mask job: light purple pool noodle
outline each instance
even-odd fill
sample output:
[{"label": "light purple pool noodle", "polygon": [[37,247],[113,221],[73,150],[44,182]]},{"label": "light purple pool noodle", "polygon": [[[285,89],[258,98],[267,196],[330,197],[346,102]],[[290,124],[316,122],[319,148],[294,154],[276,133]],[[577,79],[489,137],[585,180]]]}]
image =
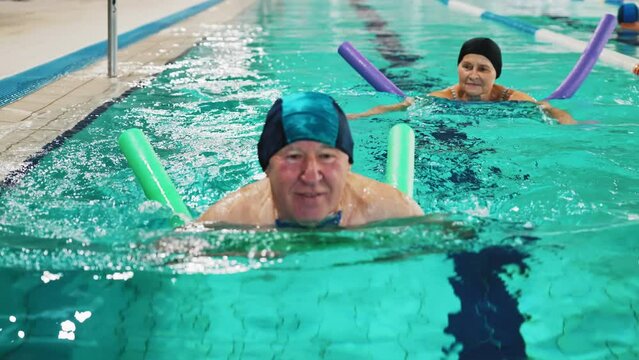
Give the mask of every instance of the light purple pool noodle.
[{"label": "light purple pool noodle", "polygon": [[600,21],[594,33],[594,34],[580,58],[569,74],[555,91],[544,100],[557,99],[563,99],[570,98],[578,89],[589,74],[597,60],[614,29],[616,25],[615,16],[607,13]]},{"label": "light purple pool noodle", "polygon": [[373,87],[378,91],[387,92],[406,97],[406,95],[393,83],[372,64],[357,50],[348,42],[343,42],[338,49],[338,53]]}]

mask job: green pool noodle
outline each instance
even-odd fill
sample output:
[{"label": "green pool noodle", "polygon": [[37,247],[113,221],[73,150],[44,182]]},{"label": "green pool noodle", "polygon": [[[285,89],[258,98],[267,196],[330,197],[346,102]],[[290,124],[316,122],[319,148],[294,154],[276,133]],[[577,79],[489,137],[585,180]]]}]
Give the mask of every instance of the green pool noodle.
[{"label": "green pool noodle", "polygon": [[414,172],[415,142],[415,137],[413,129],[409,126],[405,124],[399,124],[392,127],[389,133],[387,162],[386,171],[386,182],[412,198],[413,194]]},{"label": "green pool noodle", "polygon": [[182,225],[187,221],[192,220],[192,216],[166,172],[153,148],[142,130],[135,128],[123,131],[118,140],[120,148],[123,153],[141,186],[147,198],[158,202],[171,208],[176,216],[171,219],[171,225],[176,226]]}]

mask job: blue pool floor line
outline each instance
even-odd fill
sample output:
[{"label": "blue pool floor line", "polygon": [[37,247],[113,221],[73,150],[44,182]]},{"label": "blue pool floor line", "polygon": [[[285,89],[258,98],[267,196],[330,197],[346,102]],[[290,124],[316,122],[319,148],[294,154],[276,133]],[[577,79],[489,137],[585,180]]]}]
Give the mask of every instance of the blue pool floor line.
[{"label": "blue pool floor line", "polygon": [[[522,21],[506,16],[500,15],[461,1],[451,0],[441,0],[439,1],[453,10],[461,12],[477,17],[499,23],[534,36],[536,41],[552,43],[575,52],[582,52],[587,48],[587,43],[562,34],[545,29],[542,29]],[[631,72],[635,65],[639,63],[639,59],[604,48],[599,58],[603,62],[611,66]]]},{"label": "blue pool floor line", "polygon": [[[65,75],[78,70],[106,56],[107,50],[107,40],[104,40],[25,71],[5,78],[0,79],[0,107],[15,101],[39,89],[49,83]],[[206,0],[206,1],[142,26],[136,28],[118,36],[118,44],[120,49],[124,48],[148,37],[176,23],[203,11],[221,2],[223,0]]]}]

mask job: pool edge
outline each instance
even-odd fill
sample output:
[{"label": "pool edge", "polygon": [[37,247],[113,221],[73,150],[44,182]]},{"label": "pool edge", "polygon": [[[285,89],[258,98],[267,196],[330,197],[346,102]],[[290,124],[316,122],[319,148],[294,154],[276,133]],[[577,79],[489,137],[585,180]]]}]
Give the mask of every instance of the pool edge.
[{"label": "pool edge", "polygon": [[120,73],[117,78],[108,78],[106,74],[107,68],[105,57],[77,71],[67,74],[18,100],[0,108],[0,185],[5,186],[14,184],[48,152],[62,145],[65,139],[86,126],[96,117],[96,111],[102,112],[142,83],[158,74],[164,66],[178,58],[194,46],[203,36],[201,29],[201,23],[220,24],[227,23],[256,3],[258,0],[222,0],[210,7],[183,20],[177,22],[119,51]]}]

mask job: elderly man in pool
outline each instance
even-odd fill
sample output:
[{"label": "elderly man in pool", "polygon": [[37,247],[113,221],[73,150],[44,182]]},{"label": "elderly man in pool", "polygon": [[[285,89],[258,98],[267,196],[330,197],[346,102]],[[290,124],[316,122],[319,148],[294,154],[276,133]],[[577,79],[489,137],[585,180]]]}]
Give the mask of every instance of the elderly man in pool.
[{"label": "elderly man in pool", "polygon": [[198,220],[219,222],[243,225],[290,227],[356,226],[379,220],[423,215],[423,210],[411,199],[391,186],[351,172],[353,160],[353,142],[346,117],[342,110],[332,98],[320,93],[300,93],[285,96],[275,102],[268,113],[258,145],[258,158],[267,177],[233,192],[209,208]]},{"label": "elderly man in pool", "polygon": [[[492,40],[488,38],[474,38],[465,42],[461,47],[457,61],[458,83],[445,89],[433,92],[428,95],[458,101],[527,101],[539,104],[546,113],[562,124],[572,124],[577,123],[569,113],[553,107],[546,102],[538,102],[528,94],[496,84],[496,80],[501,75],[502,63],[501,51],[498,45]],[[356,114],[349,114],[347,118],[352,119],[393,111],[403,110],[413,104],[413,98],[407,98],[402,102],[397,104],[377,106],[365,112]]]}]

